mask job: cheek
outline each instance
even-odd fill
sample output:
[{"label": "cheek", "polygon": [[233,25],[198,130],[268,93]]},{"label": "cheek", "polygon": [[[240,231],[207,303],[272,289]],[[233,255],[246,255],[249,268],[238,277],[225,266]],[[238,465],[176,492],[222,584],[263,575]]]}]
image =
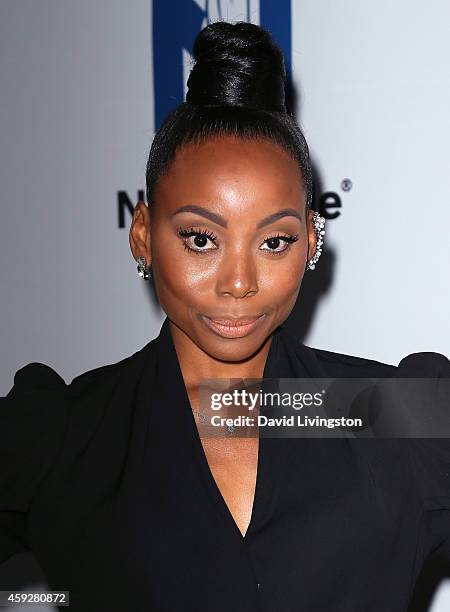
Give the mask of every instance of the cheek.
[{"label": "cheek", "polygon": [[275,255],[272,258],[261,263],[259,289],[275,295],[278,302],[288,299],[291,295],[298,292],[303,276],[305,265],[305,254],[303,248],[299,248],[290,256],[277,258]]},{"label": "cheek", "polygon": [[161,288],[187,301],[191,298],[210,292],[214,284],[214,280],[216,276],[215,266],[205,261],[207,257],[198,256],[194,254],[183,253],[181,257],[168,257],[158,262],[158,283]]},{"label": "cheek", "polygon": [[177,300],[186,304],[195,300],[200,294],[210,292],[212,280],[214,276],[213,266],[207,263],[207,257],[200,256],[187,252],[178,238],[167,232],[167,237],[162,239],[163,231],[154,232],[161,239],[155,240],[152,244],[154,256],[153,262],[155,286],[160,303],[170,300]]}]

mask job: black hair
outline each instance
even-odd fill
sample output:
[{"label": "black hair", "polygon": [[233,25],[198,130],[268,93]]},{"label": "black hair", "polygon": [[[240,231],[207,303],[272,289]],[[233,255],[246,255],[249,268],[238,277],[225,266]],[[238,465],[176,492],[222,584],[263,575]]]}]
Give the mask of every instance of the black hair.
[{"label": "black hair", "polygon": [[246,139],[268,139],[280,145],[298,163],[306,195],[306,206],[311,207],[313,187],[311,163],[307,143],[293,115],[287,111],[285,90],[287,85],[283,56],[267,31],[256,25],[245,22],[231,23],[215,22],[202,29],[196,37],[193,48],[195,64],[188,78],[186,101],[170,112],[155,135],[151,148],[146,168],[147,202],[151,205],[158,180],[167,169],[177,150],[186,144],[198,144],[212,137],[231,135]]}]

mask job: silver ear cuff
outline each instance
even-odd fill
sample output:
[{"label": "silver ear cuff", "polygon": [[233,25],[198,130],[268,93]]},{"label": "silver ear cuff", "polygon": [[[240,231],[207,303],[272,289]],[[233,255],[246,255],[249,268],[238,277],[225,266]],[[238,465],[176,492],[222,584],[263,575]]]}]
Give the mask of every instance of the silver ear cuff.
[{"label": "silver ear cuff", "polygon": [[151,276],[151,265],[147,268],[146,264],[146,260],[144,256],[139,256],[136,261],[137,261],[137,272],[139,276],[145,280],[149,280]]},{"label": "silver ear cuff", "polygon": [[325,218],[321,216],[316,210],[313,216],[313,221],[316,237],[316,248],[314,256],[308,261],[307,268],[309,270],[314,270],[317,262],[322,252],[323,238],[325,234]]}]

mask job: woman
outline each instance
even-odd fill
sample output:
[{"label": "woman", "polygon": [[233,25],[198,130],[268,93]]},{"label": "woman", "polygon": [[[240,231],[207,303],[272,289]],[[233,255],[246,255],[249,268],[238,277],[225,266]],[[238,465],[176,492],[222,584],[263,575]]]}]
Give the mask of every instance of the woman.
[{"label": "woman", "polygon": [[129,242],[141,277],[152,275],[159,302],[167,315],[158,337],[124,360],[83,373],[68,384],[48,365],[31,363],[16,372],[13,387],[1,404],[0,560],[32,548],[53,590],[69,590],[71,610],[188,611],[406,611],[419,570],[431,551],[450,555],[450,444],[445,440],[286,439],[230,436],[200,438],[199,386],[202,379],[450,376],[450,363],[442,354],[418,353],[405,357],[398,366],[306,347],[282,328],[296,301],[306,268],[314,269],[320,254],[324,222],[311,210],[312,180],[307,145],[297,124],[285,107],[283,58],[267,32],[254,25],[217,23],[206,27],[196,39],[186,102],[171,112],[155,137],[147,166],[148,207],[141,201],[135,208]]}]

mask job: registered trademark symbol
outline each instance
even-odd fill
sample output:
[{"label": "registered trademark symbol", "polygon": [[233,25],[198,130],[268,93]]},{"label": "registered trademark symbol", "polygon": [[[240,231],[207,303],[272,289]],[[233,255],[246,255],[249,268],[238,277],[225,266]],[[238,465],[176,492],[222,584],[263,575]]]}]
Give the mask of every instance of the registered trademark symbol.
[{"label": "registered trademark symbol", "polygon": [[341,189],[345,192],[347,192],[351,190],[353,185],[351,180],[348,178],[344,178],[341,182]]}]

